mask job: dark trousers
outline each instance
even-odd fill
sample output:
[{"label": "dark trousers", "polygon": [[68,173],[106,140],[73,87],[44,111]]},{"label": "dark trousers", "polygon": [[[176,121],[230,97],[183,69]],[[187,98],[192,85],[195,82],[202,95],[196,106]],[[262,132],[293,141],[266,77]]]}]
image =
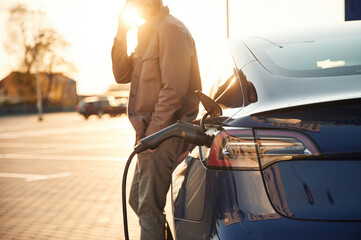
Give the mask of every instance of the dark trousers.
[{"label": "dark trousers", "polygon": [[178,152],[181,146],[181,140],[176,138],[172,138],[162,143],[155,151],[149,151],[149,150],[139,154],[131,188],[129,202],[134,211],[138,215],[141,228],[141,240],[161,240],[165,239],[165,216],[164,209],[166,201],[166,196],[170,186],[172,173],[175,162],[177,158]]}]

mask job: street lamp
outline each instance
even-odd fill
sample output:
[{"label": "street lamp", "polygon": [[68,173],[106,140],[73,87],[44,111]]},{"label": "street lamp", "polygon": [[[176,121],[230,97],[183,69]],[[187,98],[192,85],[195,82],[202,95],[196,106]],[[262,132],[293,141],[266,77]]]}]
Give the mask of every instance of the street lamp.
[{"label": "street lamp", "polygon": [[[36,81],[36,86],[37,102],[36,107],[37,105],[38,113],[38,121],[42,121],[43,119],[42,99],[41,89],[39,75],[38,51],[38,47],[40,43],[40,40],[42,36],[39,32],[39,17],[36,17],[35,19],[35,23],[36,35],[34,52],[35,56],[34,57],[35,61]],[[41,12],[39,6],[38,9],[37,13],[39,14]]]},{"label": "street lamp", "polygon": [[42,101],[41,90],[39,76],[38,57],[37,59],[38,47],[39,41],[37,38],[35,45],[35,50],[34,48],[35,54],[35,59],[36,77],[36,86],[37,102],[36,107],[37,105],[38,113],[38,121],[42,121],[43,120],[42,105]]},{"label": "street lamp", "polygon": [[226,21],[227,35],[227,40],[229,37],[229,0],[226,0]]}]

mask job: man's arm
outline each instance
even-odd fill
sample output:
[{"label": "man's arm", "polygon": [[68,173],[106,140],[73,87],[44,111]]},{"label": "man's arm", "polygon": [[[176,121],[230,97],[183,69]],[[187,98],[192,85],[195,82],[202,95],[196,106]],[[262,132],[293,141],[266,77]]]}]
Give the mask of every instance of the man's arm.
[{"label": "man's arm", "polygon": [[112,60],[112,67],[114,76],[117,83],[128,83],[131,81],[131,77],[133,69],[133,60],[132,56],[128,57],[127,52],[127,33],[132,26],[125,20],[124,15],[127,6],[125,5],[121,11],[119,15],[119,19],[117,33],[113,45],[111,54]]},{"label": "man's arm", "polygon": [[131,77],[133,69],[133,61],[132,57],[128,57],[127,52],[127,39],[126,41],[127,36],[125,32],[125,34],[120,34],[118,33],[116,38],[114,39],[114,43],[112,49],[111,55],[112,59],[112,68],[115,79],[117,83],[128,83],[131,81]]},{"label": "man's arm", "polygon": [[159,94],[158,101],[155,106],[155,110],[150,123],[149,124],[145,134],[147,136],[160,130],[174,123],[175,119],[175,115],[182,106],[184,99],[188,93],[190,84],[192,59],[194,52],[194,43],[192,38],[188,32],[175,25],[171,25],[159,33],[159,49],[160,53],[159,57],[159,61],[161,72],[162,84],[162,88]]}]

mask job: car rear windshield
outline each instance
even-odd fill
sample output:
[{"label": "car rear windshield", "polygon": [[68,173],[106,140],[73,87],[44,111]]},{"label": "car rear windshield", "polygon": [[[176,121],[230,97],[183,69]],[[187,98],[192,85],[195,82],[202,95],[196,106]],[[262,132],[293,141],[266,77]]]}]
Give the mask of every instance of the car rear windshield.
[{"label": "car rear windshield", "polygon": [[315,41],[293,42],[278,44],[270,42],[271,44],[258,48],[252,50],[262,65],[271,72],[284,76],[299,77],[317,77],[330,76],[353,75],[361,74],[361,35],[348,36],[325,39]]}]

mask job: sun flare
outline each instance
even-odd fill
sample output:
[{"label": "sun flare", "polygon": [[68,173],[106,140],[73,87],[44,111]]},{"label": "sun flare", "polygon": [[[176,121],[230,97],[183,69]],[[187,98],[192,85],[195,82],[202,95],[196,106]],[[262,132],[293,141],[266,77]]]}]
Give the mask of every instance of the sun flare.
[{"label": "sun flare", "polygon": [[138,15],[135,9],[131,7],[126,7],[123,14],[124,20],[130,25],[134,26],[138,26],[144,23],[144,20],[138,16]]}]

